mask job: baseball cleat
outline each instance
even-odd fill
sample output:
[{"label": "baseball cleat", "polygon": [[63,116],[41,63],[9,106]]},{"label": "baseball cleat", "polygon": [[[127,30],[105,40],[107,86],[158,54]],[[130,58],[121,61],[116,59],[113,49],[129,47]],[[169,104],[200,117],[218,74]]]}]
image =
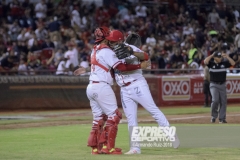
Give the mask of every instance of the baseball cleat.
[{"label": "baseball cleat", "polygon": [[176,133],[175,136],[174,135],[175,139],[175,140],[176,141],[172,142],[173,148],[177,149],[180,145],[180,141]]},{"label": "baseball cleat", "polygon": [[99,153],[97,148],[93,148],[91,153],[92,155],[101,154]]},{"label": "baseball cleat", "polygon": [[131,150],[123,154],[129,154],[127,155],[136,154],[141,154],[141,151],[133,150]]},{"label": "baseball cleat", "polygon": [[216,119],[214,118],[212,118],[211,121],[211,123],[215,123]]},{"label": "baseball cleat", "polygon": [[225,120],[220,120],[219,123],[227,123],[227,121]]},{"label": "baseball cleat", "polygon": [[108,146],[103,146],[103,149],[102,147],[101,153],[106,154],[122,154],[122,152],[120,148],[113,148],[109,150],[107,147]]}]

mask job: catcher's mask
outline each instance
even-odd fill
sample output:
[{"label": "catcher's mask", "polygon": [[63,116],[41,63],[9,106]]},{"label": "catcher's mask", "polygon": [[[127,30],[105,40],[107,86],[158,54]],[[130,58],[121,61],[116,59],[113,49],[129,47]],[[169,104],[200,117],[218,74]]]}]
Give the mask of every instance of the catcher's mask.
[{"label": "catcher's mask", "polygon": [[109,37],[110,31],[108,27],[99,27],[95,29],[94,33],[95,39],[95,43],[98,43],[105,39],[108,35]]},{"label": "catcher's mask", "polygon": [[114,30],[110,32],[109,36],[106,37],[107,40],[109,40],[109,46],[112,48],[120,42],[122,42],[124,40],[124,36],[123,33],[118,30]]}]

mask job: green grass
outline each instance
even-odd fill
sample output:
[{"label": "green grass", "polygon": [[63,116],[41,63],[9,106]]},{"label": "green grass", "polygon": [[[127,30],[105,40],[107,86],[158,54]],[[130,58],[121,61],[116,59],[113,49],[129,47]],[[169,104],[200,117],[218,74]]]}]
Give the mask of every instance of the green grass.
[{"label": "green grass", "polygon": [[[183,114],[193,114],[208,113],[210,112],[210,108],[195,107],[193,108],[188,107],[182,108],[177,107],[173,108],[161,108],[160,106],[161,111],[166,115],[170,115]],[[232,106],[227,108],[227,112],[240,112],[240,106]]]},{"label": "green grass", "polygon": [[[231,132],[230,136],[228,136],[228,132],[221,134],[216,134],[222,129],[220,125],[198,125],[177,125],[178,134],[182,144],[179,149],[167,148],[142,148],[142,155],[90,155],[90,148],[86,146],[89,132],[91,128],[91,124],[88,125],[80,125],[58,126],[50,127],[28,128],[22,129],[0,130],[0,159],[5,160],[55,160],[114,160],[130,159],[133,160],[159,159],[196,160],[230,160],[239,159],[240,155],[240,147],[232,148],[223,146],[215,147],[201,147],[204,143],[203,139],[205,139],[206,146],[208,146],[211,135],[217,138],[216,145],[223,139],[234,140],[237,136],[236,142],[240,145],[239,135],[240,125],[226,125],[223,127],[231,127],[227,130]],[[122,148],[125,153],[129,148],[128,143],[127,124],[120,124],[119,129],[116,146]],[[201,143],[199,148],[196,143]],[[196,137],[195,143],[192,138]],[[205,137],[208,133],[209,135]]]},{"label": "green grass", "polygon": [[[138,160],[162,159],[167,160],[173,159],[178,160],[239,160],[240,154],[240,137],[239,139],[240,128],[239,124],[186,124],[177,124],[177,131],[181,142],[181,146],[179,149],[167,148],[142,148],[142,155],[90,155],[90,148],[86,146],[91,124],[86,124],[44,127],[13,129],[0,130],[0,160],[76,160],[121,160],[125,159]],[[68,121],[74,120],[79,121],[92,120],[91,111],[80,110],[50,111],[32,112],[0,113],[1,116],[29,115],[36,116],[40,116],[65,114],[82,113],[81,115],[75,116],[69,116],[50,118],[49,117],[39,120],[0,120],[0,125],[26,123]],[[168,108],[160,107],[164,114],[168,115],[183,114],[209,113],[211,108],[206,108],[196,107],[192,108],[188,107],[184,108]],[[120,123],[116,146],[122,148],[124,152],[129,151],[127,125]],[[228,112],[240,112],[240,106],[232,106],[227,109]],[[138,113],[140,117],[149,116],[149,113],[140,109]],[[156,123],[152,124],[141,124],[144,125],[156,125]]]}]

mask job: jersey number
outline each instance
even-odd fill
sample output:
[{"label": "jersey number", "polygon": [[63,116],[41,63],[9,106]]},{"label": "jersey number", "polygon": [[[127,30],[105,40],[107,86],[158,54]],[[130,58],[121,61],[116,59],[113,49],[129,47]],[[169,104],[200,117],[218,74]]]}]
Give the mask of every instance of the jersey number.
[{"label": "jersey number", "polygon": [[134,89],[136,94],[139,94],[140,92],[139,88],[137,87],[135,88]]}]

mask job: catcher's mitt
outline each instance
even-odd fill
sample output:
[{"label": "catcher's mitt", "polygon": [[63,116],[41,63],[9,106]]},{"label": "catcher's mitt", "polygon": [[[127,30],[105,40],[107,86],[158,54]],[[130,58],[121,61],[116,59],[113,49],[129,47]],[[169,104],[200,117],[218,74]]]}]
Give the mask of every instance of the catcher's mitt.
[{"label": "catcher's mitt", "polygon": [[121,43],[117,45],[113,48],[113,50],[118,58],[119,59],[123,59],[127,57],[128,57],[133,54],[133,49],[125,44],[123,43]]},{"label": "catcher's mitt", "polygon": [[141,41],[141,37],[136,33],[132,33],[128,35],[125,41],[125,43],[136,46],[136,47],[140,48],[142,44]]}]

